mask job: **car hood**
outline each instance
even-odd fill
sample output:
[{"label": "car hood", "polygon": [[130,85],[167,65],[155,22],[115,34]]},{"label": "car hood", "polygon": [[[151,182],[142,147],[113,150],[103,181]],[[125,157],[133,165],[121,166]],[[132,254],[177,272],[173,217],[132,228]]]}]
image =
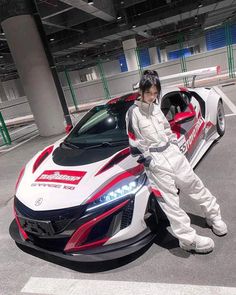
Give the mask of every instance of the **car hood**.
[{"label": "car hood", "polygon": [[[25,171],[15,196],[26,206],[31,209],[36,211],[53,210],[77,206],[87,202],[105,186],[109,186],[109,183],[114,183],[114,178],[137,165],[136,161],[129,155],[128,148],[120,147],[113,150],[113,154],[108,152],[109,156],[94,162],[95,156],[93,156],[93,162],[85,160],[85,156],[74,153],[66,158],[65,154],[63,159],[55,161],[55,151],[60,147],[54,147],[54,152],[33,172],[32,168],[35,161],[35,156],[26,166]],[[95,149],[94,148],[93,153],[99,153],[101,152]],[[113,161],[117,158],[118,159],[122,158],[122,161]],[[66,165],[62,165],[63,161],[67,161]],[[74,165],[69,165],[70,161]],[[106,151],[106,147],[102,149]],[[124,157],[124,151],[126,152]]]}]

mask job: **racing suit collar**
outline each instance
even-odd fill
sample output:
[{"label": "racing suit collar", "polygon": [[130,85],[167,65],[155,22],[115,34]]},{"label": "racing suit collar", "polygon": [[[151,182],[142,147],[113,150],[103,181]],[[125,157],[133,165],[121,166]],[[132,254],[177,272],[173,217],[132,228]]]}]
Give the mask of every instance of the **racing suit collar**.
[{"label": "racing suit collar", "polygon": [[154,110],[154,106],[158,104],[154,102],[149,104],[141,100],[137,100],[133,103],[138,106],[141,111],[147,115],[152,115]]}]

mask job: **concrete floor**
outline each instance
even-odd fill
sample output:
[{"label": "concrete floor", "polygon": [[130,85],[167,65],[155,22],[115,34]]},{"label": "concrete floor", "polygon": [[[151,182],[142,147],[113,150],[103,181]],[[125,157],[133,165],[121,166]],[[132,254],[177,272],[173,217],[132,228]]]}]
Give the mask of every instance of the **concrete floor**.
[{"label": "concrete floor", "polygon": [[[181,199],[182,206],[190,215],[193,225],[199,234],[206,235],[214,239],[215,243],[215,249],[212,253],[205,255],[193,255],[180,249],[177,242],[163,226],[159,235],[153,245],[143,253],[139,253],[124,260],[94,265],[85,264],[67,265],[57,261],[51,260],[47,257],[39,257],[27,254],[17,247],[8,234],[9,224],[13,218],[12,207],[12,198],[17,177],[22,166],[39,150],[57,140],[60,136],[49,138],[38,137],[20,147],[5,154],[0,154],[0,279],[0,295],[27,294],[80,294],[85,295],[108,294],[108,290],[114,294],[141,294],[145,295],[153,293],[158,294],[225,294],[229,295],[236,294],[236,228],[235,217],[236,207],[235,194],[236,164],[235,157],[236,135],[236,115],[225,105],[227,117],[226,116],[227,130],[225,136],[215,145],[211,149],[197,167],[195,171],[211,191],[216,196],[221,206],[222,214],[229,227],[229,233],[224,237],[217,237],[205,226],[205,222],[199,209],[186,199]],[[236,106],[236,85],[221,88]],[[119,288],[116,283],[120,283]],[[64,279],[59,281],[55,279]]]}]

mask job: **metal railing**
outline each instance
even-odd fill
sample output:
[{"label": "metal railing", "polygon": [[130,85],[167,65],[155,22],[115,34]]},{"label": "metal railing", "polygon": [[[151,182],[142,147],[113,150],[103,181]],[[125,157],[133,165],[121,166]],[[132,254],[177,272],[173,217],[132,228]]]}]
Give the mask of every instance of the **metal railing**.
[{"label": "metal railing", "polygon": [[3,140],[3,144],[6,145],[11,145],[12,142],[7,128],[2,115],[0,111],[0,136],[1,136]]}]

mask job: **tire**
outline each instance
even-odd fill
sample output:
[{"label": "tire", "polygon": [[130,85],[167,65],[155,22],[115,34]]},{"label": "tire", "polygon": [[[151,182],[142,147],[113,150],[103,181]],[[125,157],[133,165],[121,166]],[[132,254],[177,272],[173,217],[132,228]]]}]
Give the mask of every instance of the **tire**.
[{"label": "tire", "polygon": [[225,131],[225,117],[223,104],[221,100],[218,103],[217,109],[216,126],[217,132],[221,138],[224,135]]}]

